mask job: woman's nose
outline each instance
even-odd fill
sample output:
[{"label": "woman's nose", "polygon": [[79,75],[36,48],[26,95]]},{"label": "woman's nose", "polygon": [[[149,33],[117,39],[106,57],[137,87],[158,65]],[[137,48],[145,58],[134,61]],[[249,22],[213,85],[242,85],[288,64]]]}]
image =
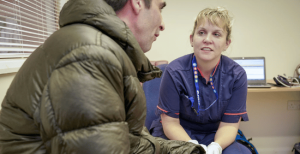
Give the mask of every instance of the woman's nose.
[{"label": "woman's nose", "polygon": [[205,43],[211,43],[212,39],[211,38],[211,34],[207,34],[203,41]]}]

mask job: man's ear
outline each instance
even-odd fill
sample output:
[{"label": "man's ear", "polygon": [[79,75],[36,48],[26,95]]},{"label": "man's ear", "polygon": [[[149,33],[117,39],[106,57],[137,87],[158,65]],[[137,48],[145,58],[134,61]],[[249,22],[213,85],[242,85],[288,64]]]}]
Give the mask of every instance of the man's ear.
[{"label": "man's ear", "polygon": [[129,0],[134,13],[137,14],[139,14],[142,8],[142,6],[143,0]]}]

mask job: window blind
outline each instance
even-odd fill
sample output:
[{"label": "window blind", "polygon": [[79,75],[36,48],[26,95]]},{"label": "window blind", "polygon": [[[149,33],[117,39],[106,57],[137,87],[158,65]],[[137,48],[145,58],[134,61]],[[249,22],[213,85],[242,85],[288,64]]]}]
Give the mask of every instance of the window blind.
[{"label": "window blind", "polygon": [[27,57],[51,35],[55,30],[59,29],[58,20],[60,8],[60,0],[1,0],[0,3],[0,58],[14,58]]}]

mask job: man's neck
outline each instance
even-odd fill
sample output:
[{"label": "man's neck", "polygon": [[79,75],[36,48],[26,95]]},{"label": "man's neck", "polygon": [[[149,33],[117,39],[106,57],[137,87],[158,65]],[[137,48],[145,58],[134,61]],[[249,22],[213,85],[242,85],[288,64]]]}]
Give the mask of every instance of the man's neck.
[{"label": "man's neck", "polygon": [[137,21],[137,17],[132,8],[131,9],[130,1],[128,1],[122,9],[116,12],[116,15],[127,25],[130,30],[134,33],[135,24]]}]

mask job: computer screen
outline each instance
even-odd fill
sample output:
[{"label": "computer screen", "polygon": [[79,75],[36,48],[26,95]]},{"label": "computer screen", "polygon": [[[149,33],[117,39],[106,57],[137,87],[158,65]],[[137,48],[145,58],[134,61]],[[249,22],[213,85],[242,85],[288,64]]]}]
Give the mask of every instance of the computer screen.
[{"label": "computer screen", "polygon": [[246,72],[248,80],[263,80],[265,79],[264,66],[264,60],[262,59],[237,59],[233,61],[237,62],[240,66],[242,66]]}]

